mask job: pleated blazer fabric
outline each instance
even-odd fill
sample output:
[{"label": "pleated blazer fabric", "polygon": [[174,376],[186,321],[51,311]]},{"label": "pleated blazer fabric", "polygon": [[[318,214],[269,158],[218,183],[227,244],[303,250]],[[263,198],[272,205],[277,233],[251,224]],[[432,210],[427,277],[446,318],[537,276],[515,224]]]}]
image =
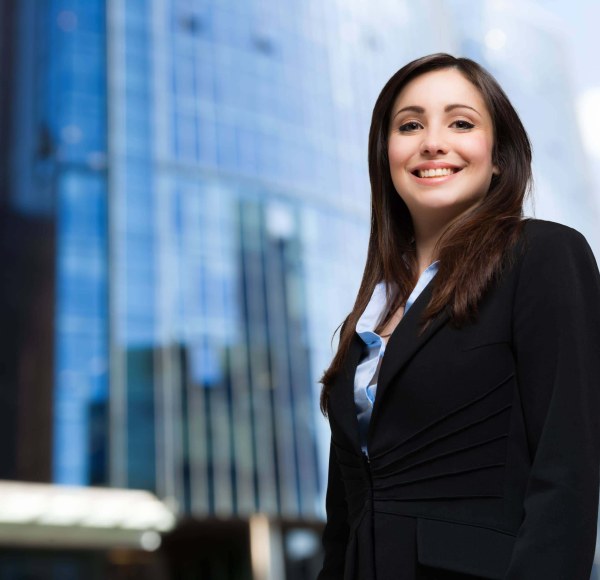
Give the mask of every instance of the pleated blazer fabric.
[{"label": "pleated blazer fabric", "polygon": [[417,335],[419,318],[431,296],[433,282],[426,287],[390,337],[380,369],[377,392],[368,433],[369,463],[361,452],[353,394],[353,377],[363,349],[356,332],[342,369],[329,394],[331,441],[327,496],[327,522],[323,536],[325,560],[318,580],[410,580],[420,578],[484,578],[514,580],[589,580],[595,548],[600,470],[600,273],[590,247],[582,234],[564,225],[541,220],[528,220],[514,252],[513,263],[486,293],[480,305],[478,320],[459,329],[451,324],[447,310],[441,313],[421,336]]}]

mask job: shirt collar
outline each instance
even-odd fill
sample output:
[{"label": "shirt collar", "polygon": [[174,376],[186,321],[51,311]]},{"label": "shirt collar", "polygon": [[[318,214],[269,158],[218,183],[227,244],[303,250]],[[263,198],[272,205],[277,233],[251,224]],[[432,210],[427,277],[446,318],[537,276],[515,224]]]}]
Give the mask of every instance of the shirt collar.
[{"label": "shirt collar", "polygon": [[357,323],[356,331],[359,335],[366,332],[372,332],[378,325],[380,316],[382,315],[386,304],[386,285],[385,281],[380,281],[375,287],[370,300]]},{"label": "shirt collar", "polygon": [[[386,307],[386,285],[385,281],[381,281],[375,286],[370,300],[358,321],[356,327],[356,331],[362,338],[367,333],[373,333],[375,329],[378,325]],[[405,312],[410,308],[420,293],[437,272],[439,265],[439,259],[429,265],[423,272],[419,278],[415,287],[406,302]]]}]

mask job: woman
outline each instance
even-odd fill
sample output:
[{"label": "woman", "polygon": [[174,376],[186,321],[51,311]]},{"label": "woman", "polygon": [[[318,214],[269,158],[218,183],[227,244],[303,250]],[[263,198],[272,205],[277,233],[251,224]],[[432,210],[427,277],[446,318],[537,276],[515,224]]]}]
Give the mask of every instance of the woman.
[{"label": "woman", "polygon": [[343,322],[337,354],[323,376],[322,409],[330,420],[331,436],[326,526],[323,537],[326,558],[319,579],[385,580],[494,578],[510,580],[589,580],[594,555],[598,506],[600,449],[600,275],[591,250],[582,234],[559,223],[523,218],[523,200],[531,185],[531,150],[527,134],[512,105],[493,77],[473,60],[437,53],[407,64],[388,81],[375,104],[369,138],[369,165],[372,193],[372,220],[366,267],[353,310]]}]

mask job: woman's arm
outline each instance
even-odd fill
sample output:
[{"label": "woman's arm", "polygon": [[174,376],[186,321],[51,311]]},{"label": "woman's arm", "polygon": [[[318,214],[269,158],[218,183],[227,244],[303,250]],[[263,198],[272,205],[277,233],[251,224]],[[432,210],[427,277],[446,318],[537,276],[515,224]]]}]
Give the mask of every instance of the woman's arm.
[{"label": "woman's arm", "polygon": [[346,546],[348,541],[349,527],[347,521],[347,506],[344,486],[342,481],[333,443],[330,443],[330,450],[326,503],[327,521],[324,531],[322,540],[325,554],[323,567],[317,580],[339,580],[343,579]]},{"label": "woman's arm", "polygon": [[594,257],[586,239],[578,232],[568,227],[543,222],[544,226],[533,228],[528,237],[529,246],[522,263],[514,302],[513,341],[517,363],[517,373],[532,466],[524,501],[524,519],[519,529],[514,550],[505,580],[589,580],[594,556],[597,522],[600,458],[600,278]]}]

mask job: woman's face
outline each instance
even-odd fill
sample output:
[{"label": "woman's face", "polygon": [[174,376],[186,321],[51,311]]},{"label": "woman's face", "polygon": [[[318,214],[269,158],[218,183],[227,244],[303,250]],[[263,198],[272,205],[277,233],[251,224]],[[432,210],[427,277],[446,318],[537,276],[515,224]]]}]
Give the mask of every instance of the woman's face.
[{"label": "woman's face", "polygon": [[[449,222],[482,200],[489,188],[492,175],[499,170],[491,161],[494,140],[492,119],[482,97],[477,88],[455,69],[450,68],[426,73],[410,81],[399,93],[393,105],[388,137],[388,155],[392,180],[396,190],[407,206],[413,219]],[[435,167],[439,175],[433,176]]]}]

